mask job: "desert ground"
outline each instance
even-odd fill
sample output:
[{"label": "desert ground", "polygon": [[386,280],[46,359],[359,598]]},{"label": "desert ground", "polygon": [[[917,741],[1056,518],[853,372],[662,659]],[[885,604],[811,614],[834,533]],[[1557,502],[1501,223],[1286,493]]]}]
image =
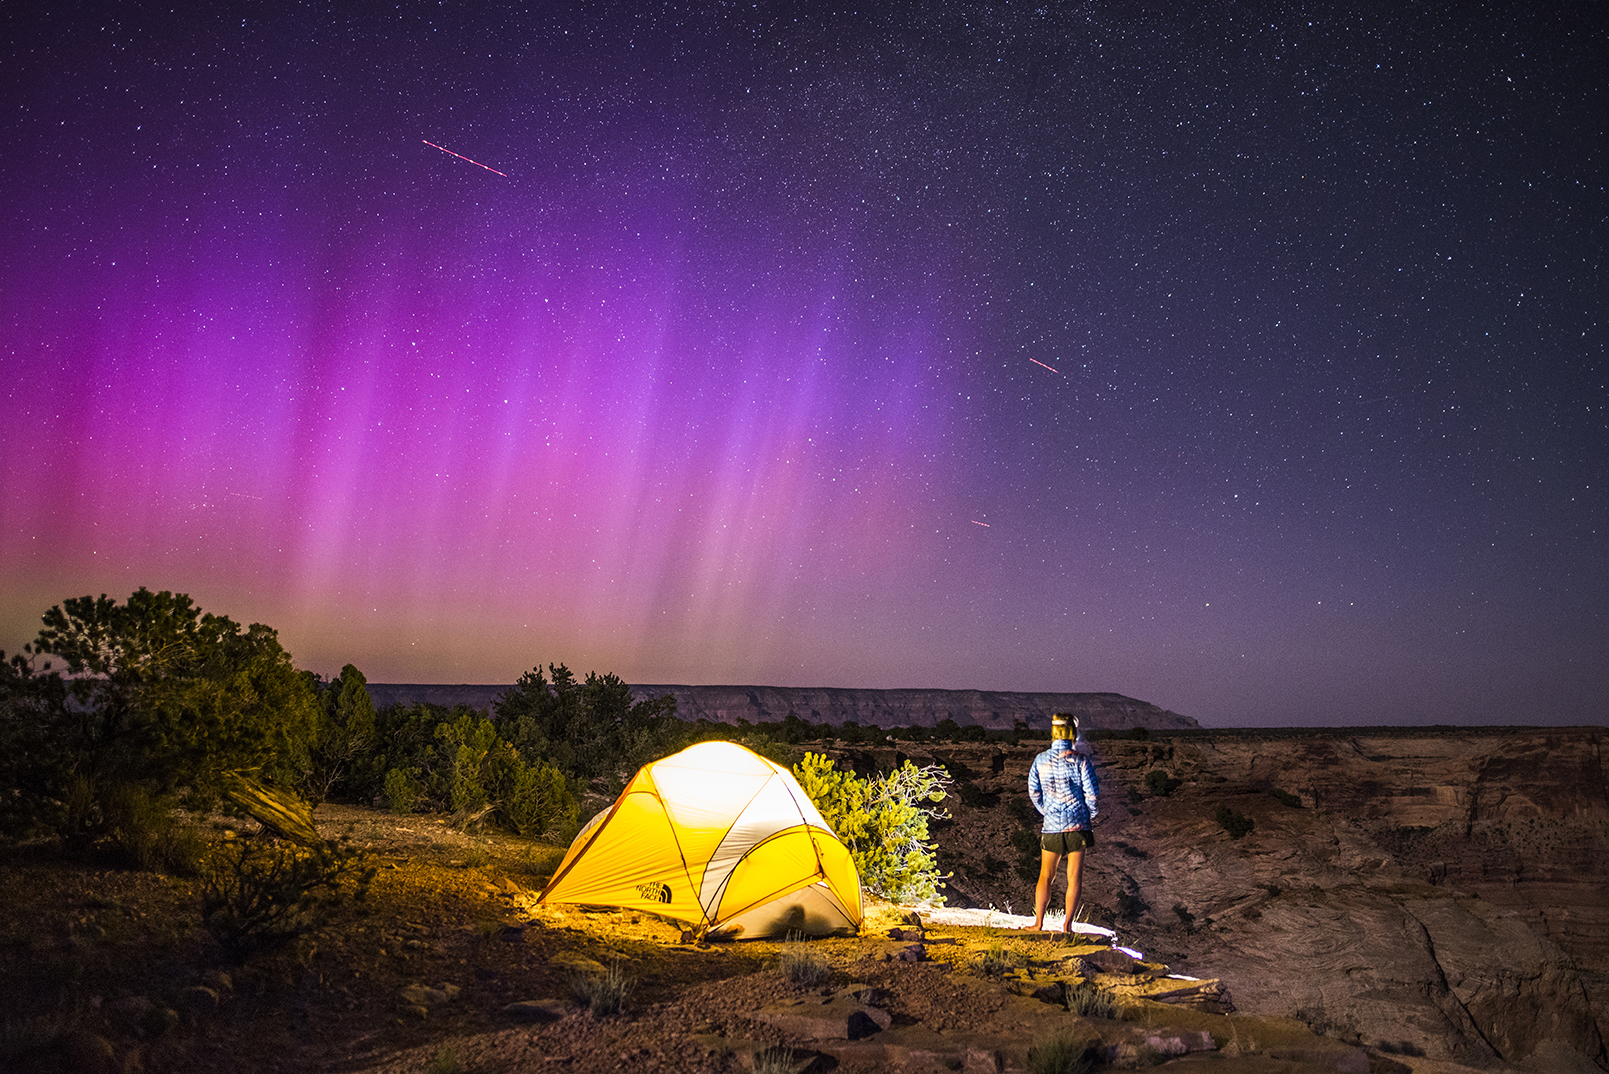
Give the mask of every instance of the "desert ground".
[{"label": "desert ground", "polygon": [[[698,945],[668,921],[608,909],[537,906],[535,896],[563,849],[494,832],[458,832],[443,819],[326,803],[314,815],[322,834],[361,846],[379,866],[365,903],[341,907],[323,930],[278,950],[232,958],[200,927],[197,880],[72,863],[15,849],[0,864],[0,959],[0,1061],[14,1071],[465,1072],[517,1071],[1030,1070],[1058,1039],[1101,1067],[1262,1072],[1353,1071],[1455,1074],[1477,1070],[1592,1072],[1597,981],[1512,907],[1491,918],[1491,903],[1419,878],[1411,853],[1384,854],[1349,820],[1344,840],[1320,809],[1325,792],[1285,767],[1305,801],[1293,807],[1247,780],[1203,779],[1189,764],[1225,771],[1244,762],[1170,746],[1183,787],[1165,797],[1144,795],[1143,778],[1161,759],[1156,744],[1103,744],[1106,810],[1087,880],[1093,919],[1142,958],[1112,951],[1111,940],[1031,934],[1015,928],[1029,890],[1012,871],[1009,801],[1032,747],[936,747],[913,758],[947,760],[973,787],[935,830],[957,902],[982,908],[982,920],[908,907],[872,906],[860,935],[799,942],[745,941]],[[1435,953],[1451,971],[1380,962],[1405,914],[1433,939],[1478,926],[1520,936],[1491,971],[1520,1020],[1543,1027],[1521,1048],[1495,1030],[1470,953]],[[1258,821],[1253,833],[1234,841],[1212,823],[1207,803],[1228,800]],[[211,818],[210,837],[253,839],[250,823]],[[1375,1000],[1391,1007],[1406,1029],[1370,1032]],[[1097,988],[1115,1009],[1077,1014],[1074,996]],[[1447,1036],[1462,1017],[1488,1041],[1485,1051]],[[1413,975],[1440,971],[1442,994]],[[1443,1020],[1424,1021],[1408,993]],[[1331,1004],[1316,1014],[1313,993]]]}]

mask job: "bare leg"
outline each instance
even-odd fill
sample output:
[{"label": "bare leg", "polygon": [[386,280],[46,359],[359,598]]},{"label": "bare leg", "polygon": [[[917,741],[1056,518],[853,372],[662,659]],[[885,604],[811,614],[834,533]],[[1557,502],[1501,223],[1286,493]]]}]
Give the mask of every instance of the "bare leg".
[{"label": "bare leg", "polygon": [[1075,917],[1075,913],[1081,890],[1082,850],[1068,852],[1067,875],[1066,908],[1063,930],[1068,932]]},{"label": "bare leg", "polygon": [[1053,852],[1041,850],[1041,867],[1035,890],[1035,918],[1033,928],[1038,930],[1043,928],[1043,919],[1048,903],[1052,881],[1061,856]]}]

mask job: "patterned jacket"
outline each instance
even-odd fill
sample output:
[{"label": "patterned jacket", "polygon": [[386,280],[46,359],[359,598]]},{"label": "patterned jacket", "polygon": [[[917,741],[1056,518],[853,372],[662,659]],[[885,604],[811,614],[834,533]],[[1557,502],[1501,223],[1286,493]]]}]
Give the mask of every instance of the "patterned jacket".
[{"label": "patterned jacket", "polygon": [[1042,831],[1047,834],[1079,829],[1088,829],[1098,812],[1097,799],[1099,787],[1093,763],[1089,758],[1074,751],[1074,742],[1067,740],[1055,740],[1050,748],[1036,756],[1029,773],[1029,793],[1034,805],[1044,817]]}]

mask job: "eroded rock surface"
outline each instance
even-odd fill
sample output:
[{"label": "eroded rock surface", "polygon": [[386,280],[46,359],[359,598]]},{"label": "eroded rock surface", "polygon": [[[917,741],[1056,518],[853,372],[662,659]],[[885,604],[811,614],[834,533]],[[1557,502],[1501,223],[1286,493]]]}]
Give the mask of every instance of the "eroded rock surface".
[{"label": "eroded rock surface", "polygon": [[[1184,970],[1222,979],[1242,1012],[1295,1016],[1323,1033],[1394,1052],[1479,1064],[1569,1053],[1609,1065],[1609,803],[1606,799],[1602,728],[1267,734],[1221,731],[1104,739],[1097,743],[1104,787],[1097,849],[1086,856],[1085,894],[1093,922],[1111,925],[1129,942]],[[1021,911],[1032,904],[1031,860],[1012,837],[1032,820],[1010,810],[1023,795],[1028,764],[1043,742],[1019,747],[897,745],[893,751],[844,750],[844,758],[885,767],[903,756],[946,763],[964,776],[948,804],[955,817],[937,828],[954,901]],[[1220,805],[1252,821],[1250,834],[1235,840],[1214,817]]]}]

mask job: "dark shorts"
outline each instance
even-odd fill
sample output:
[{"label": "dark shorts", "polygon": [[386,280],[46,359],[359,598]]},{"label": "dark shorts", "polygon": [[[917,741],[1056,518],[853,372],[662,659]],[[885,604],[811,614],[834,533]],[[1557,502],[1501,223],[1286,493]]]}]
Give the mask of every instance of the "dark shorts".
[{"label": "dark shorts", "polygon": [[1056,833],[1041,833],[1041,846],[1044,851],[1062,855],[1091,848],[1095,845],[1095,838],[1092,830],[1072,830]]}]

